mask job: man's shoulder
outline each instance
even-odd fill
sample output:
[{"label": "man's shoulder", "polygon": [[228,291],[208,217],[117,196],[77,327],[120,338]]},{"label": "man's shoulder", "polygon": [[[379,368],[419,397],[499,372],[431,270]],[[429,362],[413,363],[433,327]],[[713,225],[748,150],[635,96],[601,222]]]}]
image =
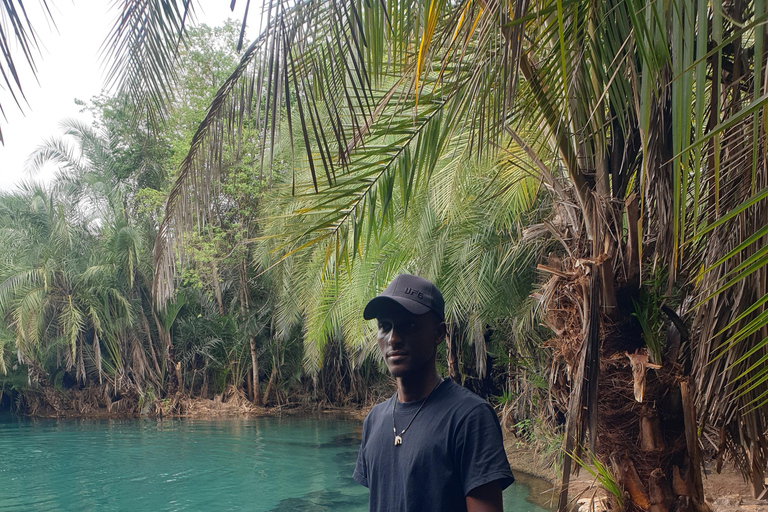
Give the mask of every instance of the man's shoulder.
[{"label": "man's shoulder", "polygon": [[384,401],[373,406],[366,416],[366,421],[370,420],[370,419],[379,417],[387,413],[391,408],[391,402],[393,398],[391,397]]},{"label": "man's shoulder", "polygon": [[460,409],[469,411],[483,405],[488,405],[485,400],[473,392],[449,379],[446,379],[441,386],[445,390],[441,398],[450,402]]},{"label": "man's shoulder", "polygon": [[476,416],[478,414],[482,415],[487,414],[495,415],[491,406],[482,398],[471,391],[454,382],[447,378],[441,385],[438,391],[441,391],[439,395],[435,400],[437,408],[442,412],[438,414],[446,423],[446,425],[457,425],[463,423],[467,418]]}]

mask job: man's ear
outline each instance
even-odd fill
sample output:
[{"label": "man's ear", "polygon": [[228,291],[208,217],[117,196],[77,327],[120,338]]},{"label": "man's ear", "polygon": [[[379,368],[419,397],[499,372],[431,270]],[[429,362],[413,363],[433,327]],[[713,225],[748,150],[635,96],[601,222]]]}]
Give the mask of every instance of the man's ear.
[{"label": "man's ear", "polygon": [[437,334],[436,341],[437,339],[436,344],[438,345],[444,341],[446,337],[447,333],[447,326],[445,322],[440,322],[436,327]]}]

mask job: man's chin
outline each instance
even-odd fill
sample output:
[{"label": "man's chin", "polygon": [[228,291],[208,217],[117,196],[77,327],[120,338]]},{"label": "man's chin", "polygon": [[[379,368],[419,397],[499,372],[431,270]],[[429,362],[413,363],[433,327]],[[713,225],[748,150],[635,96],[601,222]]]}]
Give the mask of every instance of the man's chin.
[{"label": "man's chin", "polygon": [[391,375],[395,378],[414,378],[418,377],[422,374],[429,375],[429,368],[427,364],[414,366],[412,361],[409,361],[405,364],[388,364],[388,369]]},{"label": "man's chin", "polygon": [[396,364],[391,364],[393,365],[388,365],[388,369],[391,375],[396,378],[406,377],[412,373],[412,368],[406,365]]},{"label": "man's chin", "polygon": [[395,378],[400,378],[408,375],[408,373],[407,369],[406,369],[398,367],[394,368],[389,368],[390,374]]}]

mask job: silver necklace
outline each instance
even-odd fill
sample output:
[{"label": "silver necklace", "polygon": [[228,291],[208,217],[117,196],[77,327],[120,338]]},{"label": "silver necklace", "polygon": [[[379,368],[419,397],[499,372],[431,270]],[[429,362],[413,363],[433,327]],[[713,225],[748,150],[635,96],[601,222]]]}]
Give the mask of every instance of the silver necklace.
[{"label": "silver necklace", "polygon": [[394,445],[397,446],[402,445],[403,441],[402,437],[411,425],[416,417],[434,392],[440,385],[444,381],[441,379],[422,403],[405,428],[398,434],[397,429],[395,425],[395,411],[398,395],[397,390],[393,398],[392,418],[393,426],[393,431],[395,436],[394,441]]}]

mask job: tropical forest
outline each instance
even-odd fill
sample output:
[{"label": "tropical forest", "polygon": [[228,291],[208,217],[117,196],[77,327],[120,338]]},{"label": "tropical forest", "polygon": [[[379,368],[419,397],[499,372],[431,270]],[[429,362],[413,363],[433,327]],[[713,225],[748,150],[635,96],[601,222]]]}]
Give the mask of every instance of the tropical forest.
[{"label": "tropical forest", "polygon": [[[417,274],[435,283],[445,298],[447,337],[438,350],[438,371],[492,404],[504,431],[510,462],[528,453],[549,481],[544,510],[673,511],[768,510],[768,333],[768,3],[764,0],[240,0],[247,15],[214,27],[197,20],[201,6],[218,0],[115,0],[116,21],[102,47],[109,88],[77,104],[90,121],[63,119],[59,134],[41,140],[25,162],[29,177],[0,195],[0,412],[17,422],[140,419],[158,425],[205,417],[272,417],[336,413],[356,418],[358,428],[370,407],[392,396],[396,387],[376,343],[376,323],[363,320],[363,307],[400,273]],[[16,109],[32,83],[21,79],[16,68],[35,67],[47,28],[26,15],[31,0],[6,0],[0,10],[0,112]],[[728,470],[745,490],[735,505],[710,494],[711,480]],[[0,510],[70,510],[4,502],[0,468]],[[266,510],[312,510],[289,500]],[[54,167],[55,177],[41,182],[35,174]],[[200,504],[166,510],[209,510]],[[15,127],[1,123],[0,140]],[[81,510],[121,510],[81,504]],[[12,436],[0,420],[0,439]]]}]

